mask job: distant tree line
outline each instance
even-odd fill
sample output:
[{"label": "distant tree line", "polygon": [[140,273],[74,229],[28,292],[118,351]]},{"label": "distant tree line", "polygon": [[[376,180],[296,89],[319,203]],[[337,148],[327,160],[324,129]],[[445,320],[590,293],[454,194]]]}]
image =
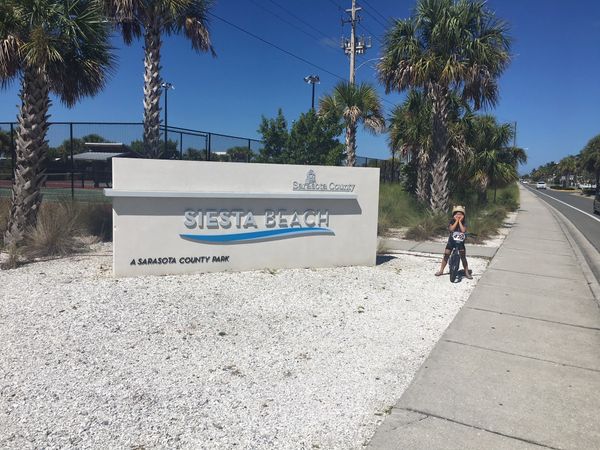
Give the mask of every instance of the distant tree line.
[{"label": "distant tree line", "polygon": [[545,181],[551,184],[558,185],[565,187],[573,187],[583,185],[592,185],[599,186],[600,178],[600,133],[589,140],[585,146],[576,154],[566,156],[557,162],[551,161],[534,169],[528,174],[524,176],[534,181]]}]

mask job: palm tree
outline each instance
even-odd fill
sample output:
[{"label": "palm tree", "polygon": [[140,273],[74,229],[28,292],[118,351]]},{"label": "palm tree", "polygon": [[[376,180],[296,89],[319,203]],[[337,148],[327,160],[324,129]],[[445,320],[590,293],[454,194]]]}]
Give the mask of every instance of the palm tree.
[{"label": "palm tree", "polygon": [[22,242],[26,229],[35,224],[42,197],[40,189],[45,177],[43,168],[48,148],[46,137],[48,123],[51,91],[67,106],[72,106],[82,97],[95,94],[105,85],[106,77],[114,63],[109,42],[110,30],[95,0],[4,0],[0,7],[0,81],[3,86],[17,77],[21,85],[21,105],[18,115],[18,127],[16,135],[16,152],[15,179],[12,189],[12,201],[4,241],[7,246],[15,247]]},{"label": "palm tree", "polygon": [[509,50],[510,46],[505,23],[496,19],[493,13],[485,7],[485,1],[451,0],[418,0],[415,12],[408,20],[397,20],[386,34],[382,59],[378,65],[379,79],[385,86],[387,92],[408,90],[414,88],[423,89],[432,103],[432,177],[430,206],[433,211],[442,212],[447,210],[449,195],[447,172],[449,155],[448,110],[450,96],[454,90],[466,101],[472,102],[475,109],[496,104],[498,97],[497,79],[507,66],[510,60]]},{"label": "palm tree", "polygon": [[358,123],[362,123],[365,129],[373,133],[378,133],[383,131],[385,127],[385,121],[380,100],[375,90],[371,85],[364,83],[358,85],[343,81],[335,86],[333,93],[320,99],[319,106],[319,115],[329,116],[344,120],[346,130],[346,166],[354,166],[356,162],[356,135]]},{"label": "palm tree", "polygon": [[486,202],[486,191],[488,187],[494,187],[494,202],[496,202],[496,196],[497,188],[518,180],[517,162],[526,160],[526,155],[522,149],[517,149],[508,146],[514,135],[514,130],[510,124],[498,124],[494,116],[472,116],[467,138],[468,144],[472,149],[473,153],[466,166],[468,175],[479,191],[480,201]]},{"label": "palm tree", "polygon": [[575,174],[578,166],[576,156],[567,156],[560,161],[558,165],[561,173],[565,178],[565,187],[569,187],[571,175]]},{"label": "palm tree", "polygon": [[115,23],[120,30],[126,43],[130,44],[134,39],[143,36],[145,53],[144,64],[144,151],[148,156],[159,157],[160,151],[160,112],[159,103],[161,94],[160,55],[163,34],[169,35],[182,34],[191,41],[192,48],[199,52],[210,52],[214,57],[216,55],[212,46],[208,26],[208,17],[211,0],[102,0],[107,14]]},{"label": "palm tree", "polygon": [[[405,155],[410,155],[412,160],[416,160],[417,170],[416,197],[423,204],[429,203],[431,178],[432,134],[431,123],[432,106],[430,100],[422,90],[411,89],[403,104],[394,108],[390,121],[389,131],[390,135],[390,144],[393,152],[400,152]],[[468,155],[469,150],[464,141],[465,126],[471,113],[469,108],[455,95],[451,95],[449,100],[448,127],[448,146],[451,154],[459,166]]]},{"label": "palm tree", "polygon": [[528,159],[525,149],[518,147],[506,147],[504,154],[505,162],[509,163],[518,168],[519,165],[526,164]]},{"label": "palm tree", "polygon": [[595,175],[595,182],[597,193],[600,186],[600,135],[597,135],[589,141],[580,153],[580,158],[583,169]]},{"label": "palm tree", "polygon": [[417,174],[415,192],[418,201],[425,204],[429,197],[429,167],[431,147],[431,104],[421,90],[411,89],[403,104],[394,108],[390,119],[389,132],[390,147],[394,153],[398,152],[405,156],[409,156],[415,165]]},{"label": "palm tree", "polygon": [[531,178],[534,180],[546,181],[553,182],[558,172],[558,164],[553,161],[541,166],[531,172]]}]

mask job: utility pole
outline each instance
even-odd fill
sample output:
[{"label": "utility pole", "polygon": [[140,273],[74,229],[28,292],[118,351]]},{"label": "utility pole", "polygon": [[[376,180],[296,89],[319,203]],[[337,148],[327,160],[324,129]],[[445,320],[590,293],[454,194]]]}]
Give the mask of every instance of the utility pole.
[{"label": "utility pole", "polygon": [[346,10],[350,16],[350,20],[348,21],[342,20],[342,23],[351,23],[351,32],[350,39],[342,38],[342,47],[347,55],[349,55],[350,63],[350,73],[349,80],[351,84],[355,84],[355,60],[356,54],[364,54],[366,50],[371,47],[371,37],[365,38],[364,36],[356,37],[356,25],[360,19],[357,14],[362,8],[356,6],[356,0],[352,0],[352,7]]},{"label": "utility pole", "polygon": [[310,75],[305,77],[304,76],[304,81],[307,83],[312,85],[312,96],[311,109],[314,110],[315,94],[315,84],[317,84],[321,81],[318,75]]}]

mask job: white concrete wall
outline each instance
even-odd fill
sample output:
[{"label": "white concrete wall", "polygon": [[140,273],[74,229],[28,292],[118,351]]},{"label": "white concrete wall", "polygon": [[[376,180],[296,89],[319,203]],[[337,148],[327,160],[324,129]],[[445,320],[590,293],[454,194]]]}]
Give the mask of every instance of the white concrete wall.
[{"label": "white concrete wall", "polygon": [[[311,166],[125,159],[113,158],[113,189],[106,192],[113,197],[113,268],[115,276],[124,276],[266,269],[360,265],[374,265],[376,259],[379,169]],[[207,236],[237,234],[289,228],[290,212],[299,211],[302,233],[311,231],[302,220],[302,214],[308,210],[309,225],[319,219],[309,211],[327,211],[328,223],[323,219],[322,227],[330,230],[319,234],[278,238],[274,240],[219,244],[200,243],[181,236]],[[253,211],[257,227],[237,227],[236,219],[227,230],[221,227],[203,228],[186,226],[185,210]],[[354,185],[353,191],[293,191],[293,182],[304,184],[309,170],[314,170],[317,184]],[[288,226],[266,228],[265,210],[280,211],[288,220]],[[148,264],[151,262],[168,262],[164,264]]]}]

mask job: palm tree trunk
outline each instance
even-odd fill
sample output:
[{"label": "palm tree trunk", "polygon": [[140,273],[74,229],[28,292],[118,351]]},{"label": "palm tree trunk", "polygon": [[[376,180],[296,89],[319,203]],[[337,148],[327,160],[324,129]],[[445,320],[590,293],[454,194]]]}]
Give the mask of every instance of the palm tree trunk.
[{"label": "palm tree trunk", "polygon": [[26,230],[35,224],[42,199],[41,188],[45,180],[43,164],[47,155],[48,145],[46,140],[48,112],[50,104],[48,86],[45,75],[39,71],[30,68],[26,68],[23,75],[20,95],[22,102],[18,117],[19,126],[16,135],[16,160],[12,193],[12,199],[7,229],[4,236],[4,242],[6,246],[15,248],[23,241]]},{"label": "palm tree trunk", "polygon": [[346,130],[346,165],[353,168],[356,164],[356,134],[357,128],[356,123],[348,123]]},{"label": "palm tree trunk", "polygon": [[447,90],[442,86],[431,83],[429,90],[432,102],[432,142],[433,150],[432,173],[430,200],[430,206],[432,210],[437,213],[445,213],[448,209],[449,205],[448,168],[448,136],[447,125],[448,105]]},{"label": "palm tree trunk", "polygon": [[160,139],[160,111],[159,104],[161,93],[160,64],[160,57],[161,41],[160,28],[158,24],[158,18],[154,18],[152,23],[146,25],[144,38],[145,44],[145,55],[144,64],[145,68],[144,79],[144,133],[143,138],[145,156],[159,158],[160,151],[159,147]]},{"label": "palm tree trunk", "polygon": [[478,190],[478,201],[479,205],[486,205],[488,201],[487,198],[487,194],[486,189],[482,189],[484,190]]},{"label": "palm tree trunk", "polygon": [[498,179],[497,181],[495,171],[495,166],[492,166],[491,177],[490,177],[494,187],[494,204],[496,204],[496,199],[497,187]]},{"label": "palm tree trunk", "polygon": [[422,162],[423,161],[418,161],[417,170],[416,195],[418,201],[423,204],[427,203],[429,192],[428,185],[429,187],[429,173],[427,165]]}]

